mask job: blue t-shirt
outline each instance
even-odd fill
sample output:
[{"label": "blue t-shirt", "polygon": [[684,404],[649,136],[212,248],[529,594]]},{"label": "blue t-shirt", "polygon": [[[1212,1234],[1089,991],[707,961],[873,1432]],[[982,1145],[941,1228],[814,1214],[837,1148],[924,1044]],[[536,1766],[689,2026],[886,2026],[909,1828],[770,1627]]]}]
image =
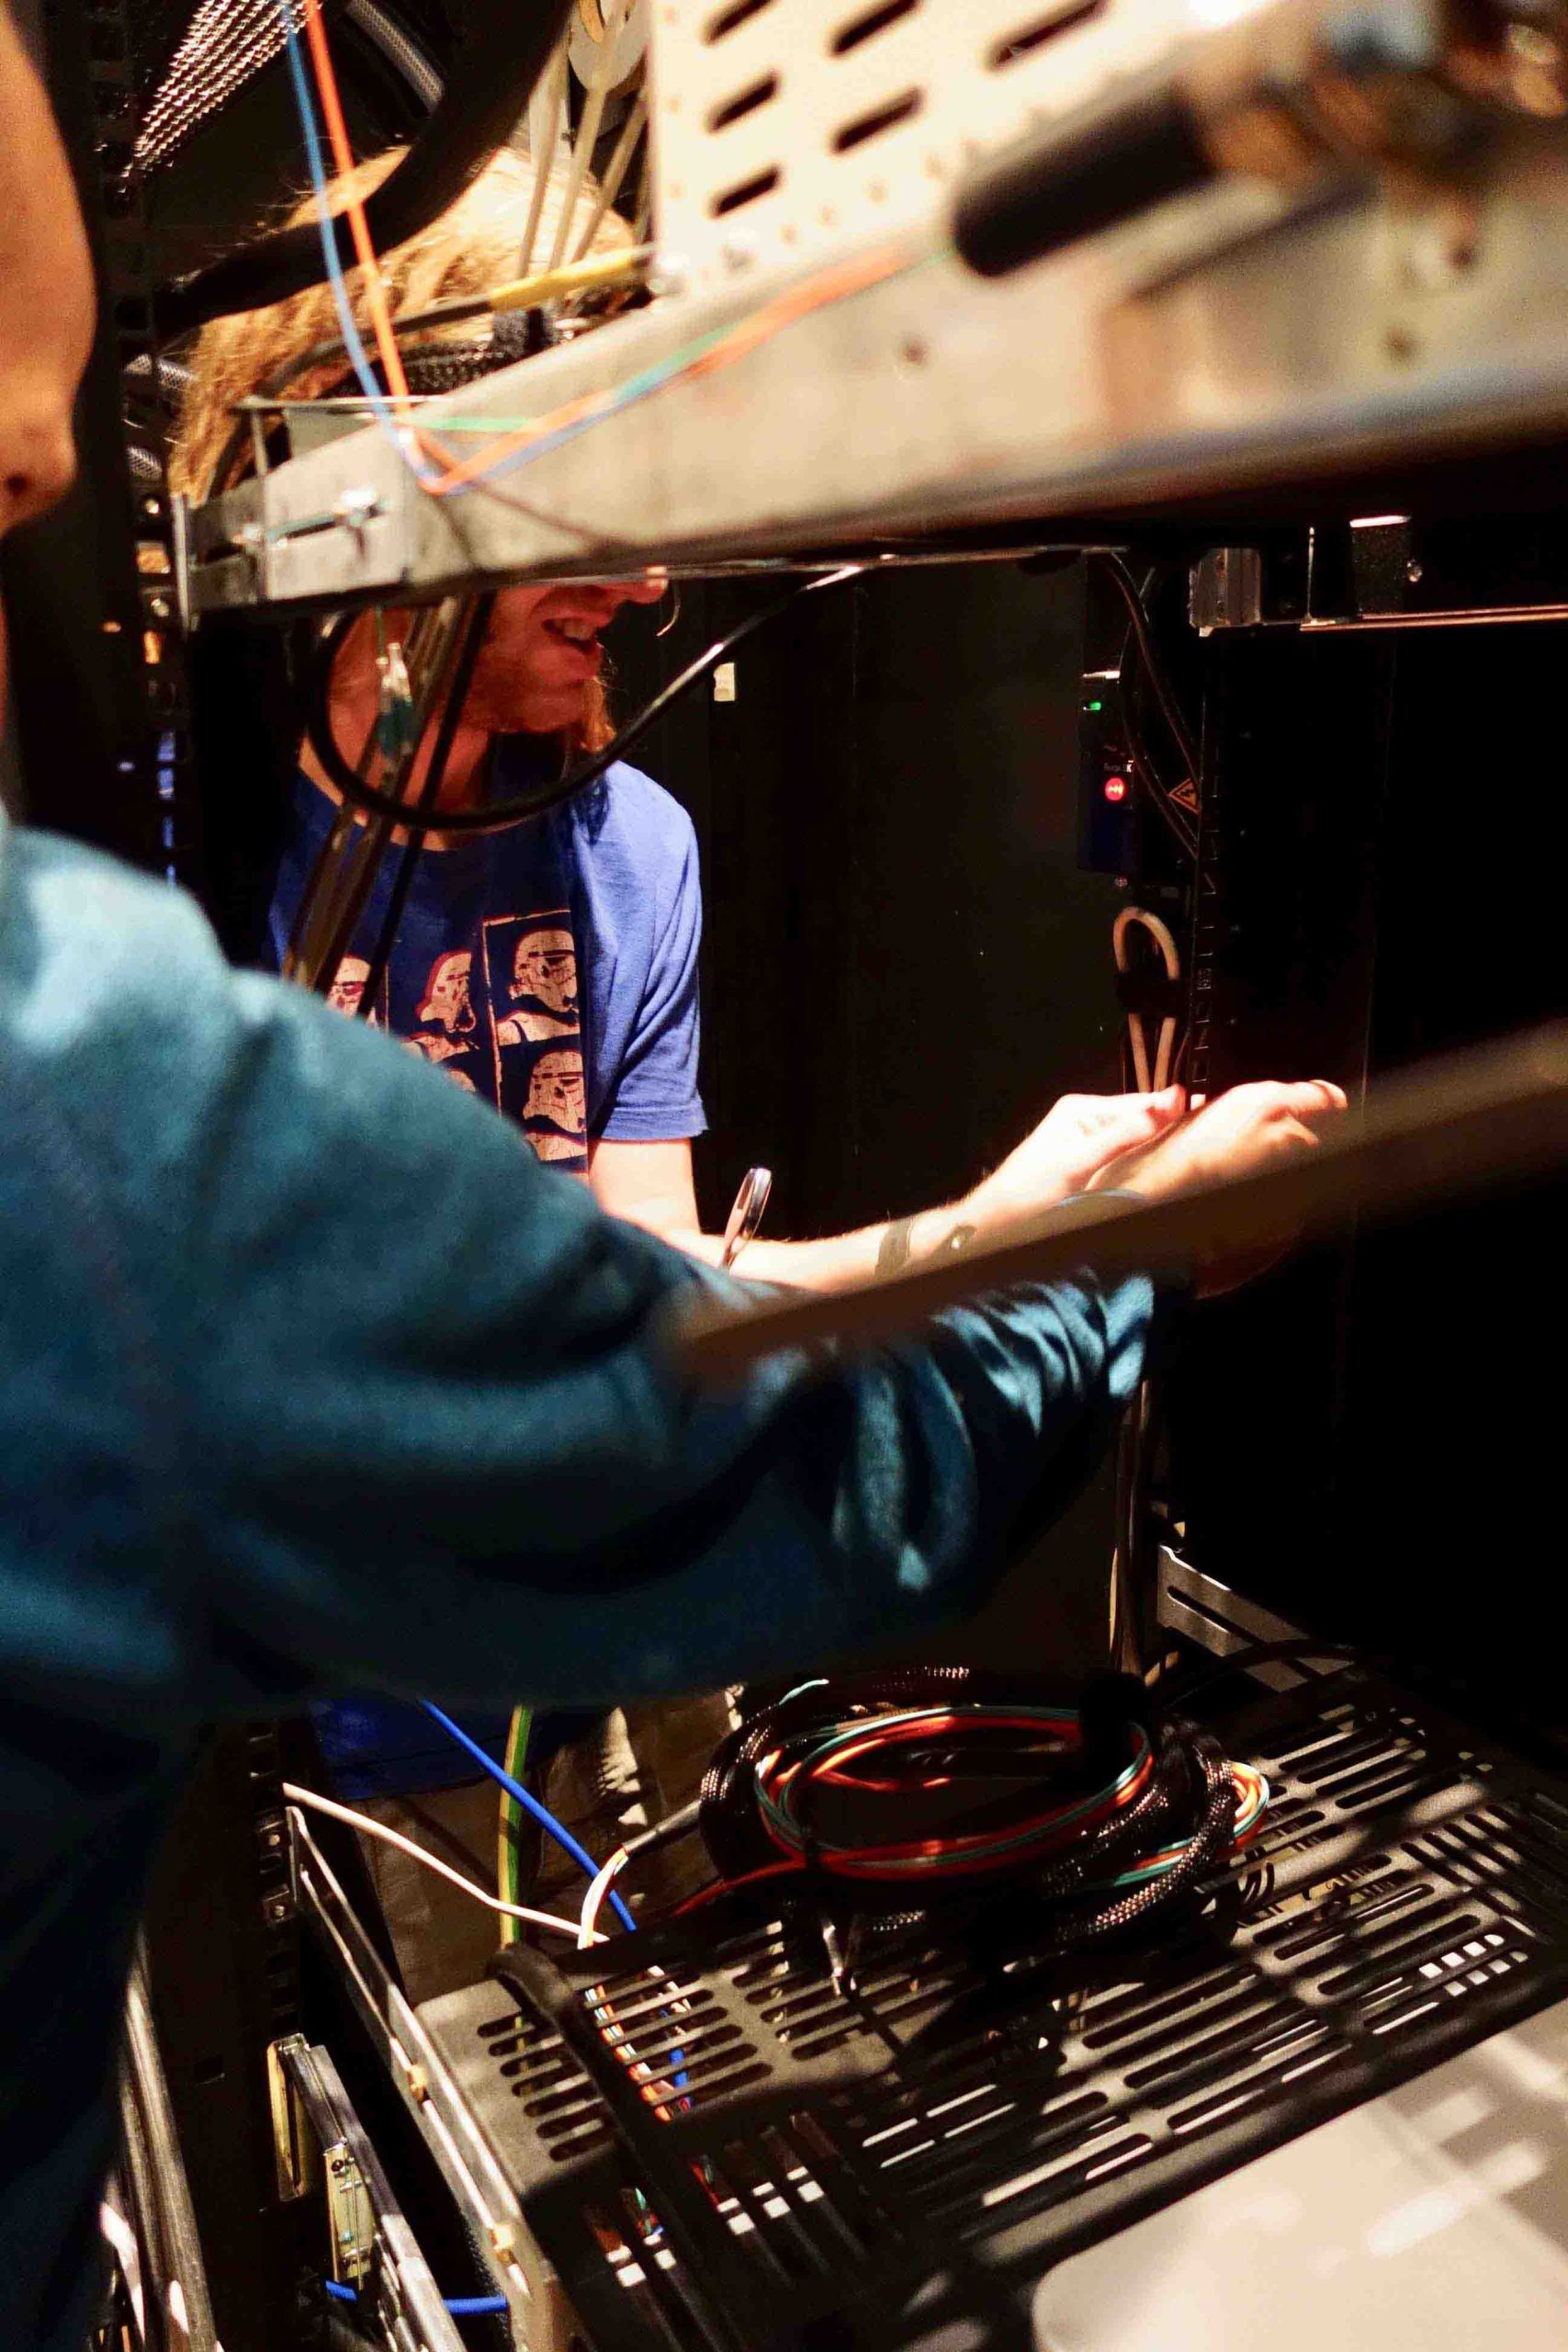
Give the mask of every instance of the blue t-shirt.
[{"label": "blue t-shirt", "polygon": [[[658,1141],[695,1137],[705,1125],[697,1082],[699,1035],[697,973],[702,903],[694,837],[686,812],[651,779],[623,762],[573,801],[526,824],[425,850],[417,866],[373,1017],[521,1125],[540,1159],[581,1171],[589,1140]],[[306,887],[340,812],[302,774],[269,921],[274,959],[280,966]],[[339,970],[332,996],[347,1012],[357,1007],[399,860],[396,848],[385,858]],[[499,798],[538,781],[538,750],[528,737],[500,744],[492,788]]]},{"label": "blue t-shirt", "polygon": [[[649,1141],[693,1137],[705,1125],[697,1081],[699,1038],[697,972],[702,899],[691,820],[668,793],[637,769],[619,763],[578,799],[524,825],[426,850],[416,866],[373,1018],[519,1124],[538,1158],[567,1174],[586,1172],[588,1140]],[[474,1765],[415,1707],[368,1694],[317,1711],[317,1734],[339,1790],[351,1800],[451,1786],[474,1777]],[[309,880],[339,818],[338,807],[301,773],[269,921],[274,959],[281,965]],[[385,857],[330,996],[345,1013],[357,1010],[399,861],[396,847]],[[542,780],[541,747],[520,736],[499,745],[491,789],[498,797]],[[485,1715],[464,1725],[497,1756],[505,1738],[506,1716]]]}]

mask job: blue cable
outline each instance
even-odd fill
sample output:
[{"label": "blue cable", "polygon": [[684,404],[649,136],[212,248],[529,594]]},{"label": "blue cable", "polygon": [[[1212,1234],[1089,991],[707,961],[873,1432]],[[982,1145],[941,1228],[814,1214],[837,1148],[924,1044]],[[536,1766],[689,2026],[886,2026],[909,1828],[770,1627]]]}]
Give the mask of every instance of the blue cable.
[{"label": "blue cable", "polygon": [[[501,2294],[444,2299],[444,2307],[448,2313],[458,2317],[503,2314],[508,2309],[507,2298]],[[328,2298],[336,2301],[353,2303],[359,2300],[357,2290],[335,2280],[324,2279],[321,2282]]]},{"label": "blue cable", "polygon": [[[598,1865],[570,1834],[521,1783],[515,1780],[455,1722],[431,1701],[419,1702],[424,1711],[483,1768],[509,1793],[521,1804],[591,1879],[597,1875]],[[673,2086],[683,2093],[688,2087],[683,2054],[678,2048],[671,2051]],[[638,1924],[626,1905],[612,1889],[607,1898],[625,1928],[635,1932]]]},{"label": "blue cable", "polygon": [[[558,1821],[522,1783],[514,1779],[479,1744],[434,1703],[423,1699],[419,1702],[431,1718],[475,1760],[513,1800],[521,1804],[591,1880],[598,1874],[599,1866],[562,1824]],[[608,1901],[625,1928],[635,1932],[638,1922],[621,1897],[612,1888]]]},{"label": "blue cable", "polygon": [[384,393],[376,378],[358,331],[337,249],[335,223],[331,215],[331,198],[318,125],[294,24],[292,0],[277,0],[284,27],[288,70],[304,142],[309,173],[317,205],[317,224],[324,260],[346,354],[372,413],[405,463],[412,463]]}]

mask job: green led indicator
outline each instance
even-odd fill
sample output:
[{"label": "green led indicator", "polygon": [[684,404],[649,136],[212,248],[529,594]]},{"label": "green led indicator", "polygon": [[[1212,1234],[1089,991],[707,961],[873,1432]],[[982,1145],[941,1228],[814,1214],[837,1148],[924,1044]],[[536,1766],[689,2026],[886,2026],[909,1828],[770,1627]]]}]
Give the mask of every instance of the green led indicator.
[{"label": "green led indicator", "polygon": [[1089,702],[1088,708],[1091,713],[1100,713],[1103,708],[1103,702],[1099,699]]}]

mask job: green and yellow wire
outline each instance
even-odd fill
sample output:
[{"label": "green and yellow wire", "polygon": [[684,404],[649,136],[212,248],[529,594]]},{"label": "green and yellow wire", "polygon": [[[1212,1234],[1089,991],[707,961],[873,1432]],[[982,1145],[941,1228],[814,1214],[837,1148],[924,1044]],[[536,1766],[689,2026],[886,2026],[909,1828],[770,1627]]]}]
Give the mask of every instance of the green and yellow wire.
[{"label": "green and yellow wire", "polygon": [[[504,1789],[500,1795],[498,1831],[498,1889],[502,1901],[520,1904],[525,1826],[523,1809]],[[532,1723],[532,1709],[521,1703],[513,1709],[509,1726],[504,1755],[504,1767],[512,1778],[520,1781],[525,1779]],[[510,1945],[520,1939],[520,1921],[503,1915],[502,1921],[502,1943]]]}]

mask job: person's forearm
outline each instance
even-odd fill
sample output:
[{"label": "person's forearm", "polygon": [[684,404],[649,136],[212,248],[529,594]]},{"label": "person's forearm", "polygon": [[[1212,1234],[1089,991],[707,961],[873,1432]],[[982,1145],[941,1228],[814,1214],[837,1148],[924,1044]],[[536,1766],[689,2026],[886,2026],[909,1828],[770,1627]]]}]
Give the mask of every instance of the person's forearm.
[{"label": "person's forearm", "polygon": [[[1025,1140],[957,1203],[839,1235],[802,1241],[752,1240],[738,1250],[733,1270],[749,1279],[807,1290],[829,1291],[847,1288],[948,1250],[962,1249],[972,1234],[983,1238],[1012,1220],[1073,1196],[1104,1166],[1168,1129],[1182,1111],[1179,1089],[1159,1096],[1064,1096]],[[606,1137],[591,1147],[591,1182],[599,1204],[611,1214],[642,1226],[704,1263],[723,1264],[723,1238],[701,1232],[688,1141],[628,1143]]]},{"label": "person's forearm", "polygon": [[[963,1203],[834,1236],[795,1241],[757,1238],[745,1245],[734,1261],[733,1271],[746,1279],[795,1288],[826,1291],[853,1286],[879,1272],[885,1274],[940,1252],[961,1250],[979,1229]],[[649,1220],[662,1237],[708,1265],[720,1265],[724,1245],[720,1237],[695,1232],[666,1229]]]}]

